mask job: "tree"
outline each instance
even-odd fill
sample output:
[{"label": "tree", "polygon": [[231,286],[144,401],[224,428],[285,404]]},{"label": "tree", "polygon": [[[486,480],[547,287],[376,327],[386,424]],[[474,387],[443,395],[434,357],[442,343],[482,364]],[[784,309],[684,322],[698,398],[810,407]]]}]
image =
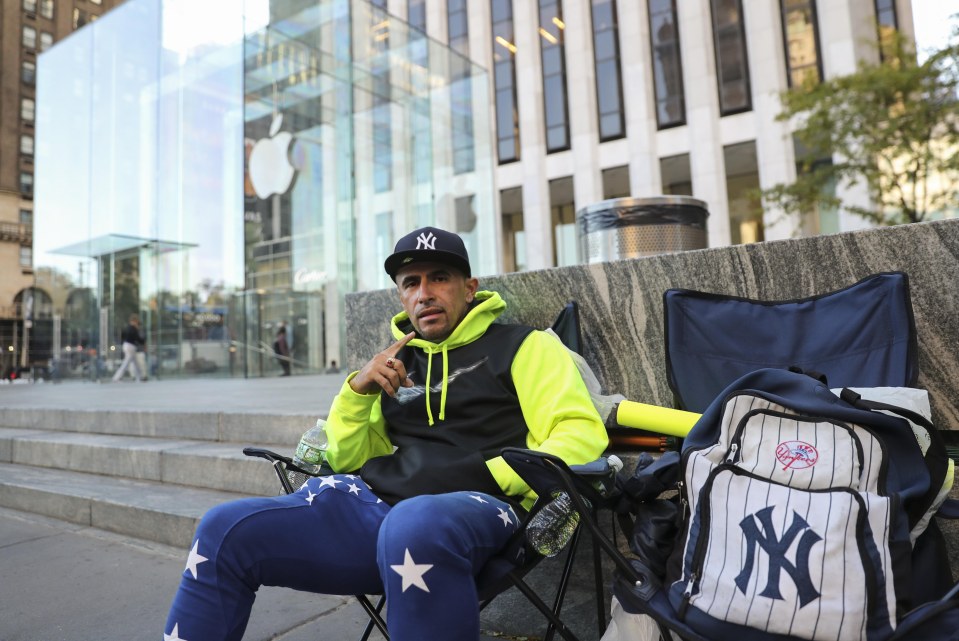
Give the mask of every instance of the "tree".
[{"label": "tree", "polygon": [[[762,192],[763,200],[791,214],[805,215],[819,207],[842,208],[880,225],[921,222],[937,211],[956,205],[959,181],[959,31],[948,46],[919,63],[907,41],[897,33],[883,47],[883,63],[860,63],[856,73],[797,87],[782,94],[783,108],[777,119],[796,122],[795,138],[808,151],[800,161],[798,176],[793,184],[780,184]],[[874,205],[873,209],[846,203],[835,195],[835,186],[847,186],[864,184]]]}]

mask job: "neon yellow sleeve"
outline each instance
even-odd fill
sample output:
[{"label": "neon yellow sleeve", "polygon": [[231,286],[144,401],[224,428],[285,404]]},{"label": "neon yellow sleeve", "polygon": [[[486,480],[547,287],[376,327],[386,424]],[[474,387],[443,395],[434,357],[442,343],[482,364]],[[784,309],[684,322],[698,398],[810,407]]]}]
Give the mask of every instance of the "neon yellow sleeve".
[{"label": "neon yellow sleeve", "polygon": [[[570,465],[586,463],[598,459],[609,444],[606,429],[593,403],[583,380],[565,346],[557,339],[542,331],[534,331],[526,339],[518,350],[511,367],[512,377],[529,432],[527,448],[556,455]],[[533,496],[529,487],[500,456],[486,462],[490,470],[505,494]]]},{"label": "neon yellow sleeve", "polygon": [[380,394],[359,394],[350,387],[349,382],[357,373],[353,372],[346,380],[333,401],[326,424],[326,433],[328,441],[327,460],[330,466],[337,472],[351,472],[357,470],[370,458],[392,453],[393,447],[385,431],[385,421],[381,412]]}]

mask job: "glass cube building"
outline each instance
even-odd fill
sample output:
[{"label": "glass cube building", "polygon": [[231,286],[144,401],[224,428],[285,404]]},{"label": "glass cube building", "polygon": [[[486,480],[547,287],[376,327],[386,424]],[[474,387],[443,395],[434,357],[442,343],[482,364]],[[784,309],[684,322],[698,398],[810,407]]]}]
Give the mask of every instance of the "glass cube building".
[{"label": "glass cube building", "polygon": [[131,314],[138,314],[147,340],[146,365],[151,376],[271,376],[281,372],[271,348],[278,327],[286,325],[294,373],[323,371],[344,361],[344,294],[392,286],[381,265],[398,237],[418,226],[435,225],[459,232],[467,242],[476,274],[494,274],[499,263],[494,211],[488,80],[484,69],[363,0],[131,0],[42,53],[39,59],[34,246],[35,282],[29,303],[30,359],[59,377],[108,377],[120,362],[119,334]]}]

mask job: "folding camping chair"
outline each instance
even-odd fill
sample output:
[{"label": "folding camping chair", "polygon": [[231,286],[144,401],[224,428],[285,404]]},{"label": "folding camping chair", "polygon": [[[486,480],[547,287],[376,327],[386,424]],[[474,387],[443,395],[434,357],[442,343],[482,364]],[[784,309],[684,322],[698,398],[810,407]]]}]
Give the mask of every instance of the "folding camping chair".
[{"label": "folding camping chair", "polygon": [[[896,272],[875,274],[841,290],[800,300],[764,301],[674,288],[664,293],[666,364],[668,380],[680,409],[701,413],[726,386],[744,374],[765,367],[794,368],[821,373],[832,387],[915,386],[918,376],[916,334],[906,274]],[[625,557],[607,538],[591,518],[582,521],[617,568],[613,591],[621,602],[631,597],[666,601],[656,574],[642,559]],[[526,470],[539,458],[539,467],[556,477],[554,481],[574,490],[574,484],[567,471],[534,453],[527,453]],[[683,638],[699,639],[691,630],[683,630]],[[671,638],[664,625],[658,624],[663,639]],[[935,527],[933,537],[941,535]],[[574,502],[580,509],[586,505]]]},{"label": "folding camping chair", "polygon": [[[536,513],[551,501],[554,494],[565,489],[548,478],[537,477],[535,485],[530,484],[540,497],[532,507],[513,536],[501,552],[487,563],[476,578],[481,610],[487,606],[497,595],[511,587],[516,587],[549,622],[544,640],[549,641],[557,631],[566,641],[578,641],[578,636],[559,618],[570,581],[579,542],[580,529],[576,531],[566,548],[566,554],[554,596],[552,606],[546,604],[523,578],[545,558],[527,545],[525,528]],[[603,504],[604,494],[600,488],[613,489],[616,472],[604,458],[586,465],[568,467],[556,458],[568,474],[577,492],[590,496],[592,512]],[[312,475],[297,467],[289,457],[261,448],[247,447],[242,451],[247,455],[266,459],[272,464],[284,494],[294,493]],[[572,301],[565,305],[551,327],[553,331],[568,348],[579,353],[582,343],[577,304]],[[385,595],[376,595],[376,604],[367,594],[354,596],[366,612],[370,620],[359,641],[367,641],[375,627],[388,640],[389,634],[382,612],[385,602]],[[601,635],[605,626],[605,606],[600,551],[594,546],[593,557],[599,631]],[[508,447],[503,454],[508,463],[516,467],[528,459],[523,449],[510,452]],[[329,469],[323,469],[318,475],[334,473]]]},{"label": "folding camping chair", "polygon": [[804,371],[821,373],[832,387],[915,386],[918,377],[917,340],[907,275],[899,271],[869,276],[844,289],[799,300],[766,301],[681,289],[669,289],[664,294],[664,322],[667,379],[681,409],[701,413],[727,385],[741,376],[764,367],[784,368],[797,367]]}]

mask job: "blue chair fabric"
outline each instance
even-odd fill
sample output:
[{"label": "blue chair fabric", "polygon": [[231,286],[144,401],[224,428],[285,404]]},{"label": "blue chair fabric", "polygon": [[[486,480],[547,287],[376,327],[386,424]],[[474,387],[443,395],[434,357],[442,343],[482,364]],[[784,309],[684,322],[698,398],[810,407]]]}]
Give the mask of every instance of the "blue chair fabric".
[{"label": "blue chair fabric", "polygon": [[682,289],[669,289],[664,294],[665,336],[667,377],[679,408],[701,413],[728,384],[745,374],[761,368],[798,368],[804,371],[823,373],[830,387],[915,386],[918,378],[917,341],[907,274],[900,272],[887,272],[869,276],[848,287],[822,295],[795,300],[767,301]]}]

